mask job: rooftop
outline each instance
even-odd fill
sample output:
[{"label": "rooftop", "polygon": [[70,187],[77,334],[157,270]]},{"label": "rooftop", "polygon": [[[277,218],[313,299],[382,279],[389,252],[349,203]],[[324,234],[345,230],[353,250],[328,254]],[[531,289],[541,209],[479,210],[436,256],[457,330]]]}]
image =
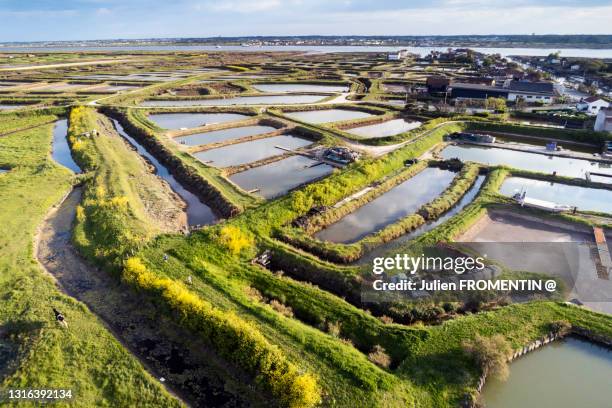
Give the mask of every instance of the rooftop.
[{"label": "rooftop", "polygon": [[552,94],[554,93],[554,88],[553,83],[549,82],[542,82],[520,81],[511,81],[508,86],[508,89],[514,91],[533,93]]}]

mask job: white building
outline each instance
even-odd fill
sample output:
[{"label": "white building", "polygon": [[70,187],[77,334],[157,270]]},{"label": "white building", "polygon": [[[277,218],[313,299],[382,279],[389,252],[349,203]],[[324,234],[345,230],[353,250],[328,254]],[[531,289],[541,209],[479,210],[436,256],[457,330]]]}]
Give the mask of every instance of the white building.
[{"label": "white building", "polygon": [[597,115],[600,110],[610,107],[610,103],[601,98],[596,96],[592,96],[587,98],[582,99],[576,106],[577,110],[583,112],[593,115]]},{"label": "white building", "polygon": [[612,109],[608,108],[603,108],[599,110],[597,115],[594,127],[594,131],[603,131],[612,132]]},{"label": "white building", "polygon": [[406,50],[400,50],[400,51],[388,53],[387,58],[390,61],[398,61],[406,58],[408,54],[408,51]]}]

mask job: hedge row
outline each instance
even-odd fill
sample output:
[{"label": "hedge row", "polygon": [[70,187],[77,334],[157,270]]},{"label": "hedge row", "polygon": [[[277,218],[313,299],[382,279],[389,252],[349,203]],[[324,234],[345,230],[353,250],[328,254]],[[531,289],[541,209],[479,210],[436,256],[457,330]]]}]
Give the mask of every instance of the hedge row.
[{"label": "hedge row", "polygon": [[196,331],[215,348],[218,353],[256,377],[257,382],[276,397],[283,406],[294,408],[305,408],[317,405],[321,400],[321,394],[315,377],[311,373],[301,372],[300,368],[290,361],[278,347],[269,343],[267,339],[253,325],[242,319],[233,312],[223,311],[189,291],[180,283],[168,278],[160,278],[148,270],[139,258],[129,258],[125,263],[122,276],[124,281],[140,290],[151,292],[157,298],[162,300],[170,309],[181,317],[181,323],[191,330]]}]

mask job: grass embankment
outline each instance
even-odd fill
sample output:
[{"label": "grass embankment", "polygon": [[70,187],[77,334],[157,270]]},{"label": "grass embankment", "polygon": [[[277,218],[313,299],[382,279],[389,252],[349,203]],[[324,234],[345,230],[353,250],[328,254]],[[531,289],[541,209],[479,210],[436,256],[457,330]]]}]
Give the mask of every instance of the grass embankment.
[{"label": "grass embankment", "polygon": [[211,74],[200,74],[177,80],[159,83],[143,87],[141,89],[112,96],[108,98],[104,98],[104,105],[122,105],[124,106],[137,104],[148,98],[156,95],[164,91],[186,85],[200,79],[204,79]]},{"label": "grass embankment", "polygon": [[[180,317],[180,323],[187,328],[201,334],[220,355],[252,376],[263,391],[269,392],[284,406],[299,408],[313,406],[320,398],[316,377],[304,371],[287,357],[279,348],[263,337],[257,328],[236,315],[222,311],[207,301],[197,297],[181,283],[152,272],[137,258],[124,259],[144,246],[151,237],[161,231],[143,207],[142,196],[137,188],[147,190],[148,184],[142,180],[142,174],[136,177],[132,162],[138,162],[137,158],[121,154],[122,149],[128,149],[118,136],[109,135],[100,125],[105,121],[91,108],[78,107],[71,111],[69,136],[77,161],[85,171],[93,172],[83,191],[83,204],[78,207],[73,239],[77,247],[89,258],[120,272],[123,281],[160,303],[163,308]],[[98,135],[82,136],[93,129],[98,129]]]},{"label": "grass embankment", "polygon": [[[139,250],[123,271],[124,279],[157,299],[187,327],[206,336],[220,354],[256,378],[260,387],[275,397],[272,403],[291,406],[312,406],[319,397],[323,399],[322,406],[435,406],[444,407],[457,406],[466,394],[474,393],[479,373],[476,363],[462,352],[460,343],[479,334],[489,335],[500,333],[510,338],[515,346],[524,344],[549,331],[552,322],[563,319],[605,335],[612,333],[612,318],[548,302],[518,305],[485,313],[460,317],[436,327],[405,327],[376,320],[363,311],[315,287],[280,276],[250,264],[250,259],[263,248],[273,246],[285,249],[284,256],[295,257],[286,272],[293,275],[302,264],[310,264],[316,272],[320,261],[270,238],[282,227],[315,206],[330,205],[403,167],[405,160],[418,156],[441,141],[444,134],[465,128],[462,123],[449,123],[430,131],[422,138],[380,159],[365,160],[277,200],[265,203],[217,226],[209,227],[186,238],[178,236],[160,237]],[[487,181],[488,190],[481,193],[480,209],[489,202],[488,191],[496,192],[502,180],[503,170],[491,172]],[[305,281],[319,279],[322,285],[349,270],[328,268],[315,277],[305,275]],[[389,360],[366,354],[379,349],[374,346],[381,346]],[[441,201],[431,208],[432,212],[446,205],[448,201]],[[279,363],[271,366],[269,357]]]},{"label": "grass embankment", "polygon": [[[293,361],[299,361],[303,370],[316,373],[324,400],[323,406],[408,406],[427,398],[407,383],[401,383],[391,375],[368,360],[367,355],[377,343],[393,349],[392,355],[397,365],[411,350],[403,348],[426,334],[418,330],[397,326],[386,327],[381,321],[335,297],[314,287],[274,275],[268,271],[237,259],[219,239],[218,231],[201,231],[188,240],[169,238],[161,239],[139,254],[149,263],[148,267],[157,274],[183,283],[190,275],[194,282],[188,288],[201,299],[207,299],[231,317],[235,313],[258,329],[268,341],[276,345]],[[163,253],[170,254],[170,260],[163,262]],[[401,340],[404,345],[395,347]]]},{"label": "grass embankment", "polygon": [[184,215],[169,187],[152,174],[147,164],[126,143],[114,130],[109,120],[98,114],[93,108],[75,107],[70,114],[69,140],[76,160],[85,172],[90,172],[83,193],[83,201],[77,208],[77,216],[73,239],[76,246],[89,258],[95,261],[120,266],[122,255],[134,251],[160,232],[178,230],[184,226]]},{"label": "grass embankment", "polygon": [[[517,348],[550,332],[551,323],[561,319],[603,335],[612,334],[612,318],[578,308],[562,306],[551,302],[512,306],[481,314],[459,317],[440,326],[408,328],[379,321],[339,299],[316,288],[276,275],[247,263],[255,248],[249,248],[242,259],[230,256],[230,247],[223,246],[217,231],[209,230],[194,234],[190,239],[176,238],[160,239],[139,254],[150,263],[148,267],[158,275],[181,281],[193,276],[192,292],[226,310],[235,312],[258,327],[265,336],[279,345],[288,355],[301,356],[301,363],[318,374],[324,395],[334,399],[324,399],[324,405],[353,406],[411,406],[456,406],[466,395],[474,393],[480,372],[473,361],[462,352],[461,343],[479,334],[488,336],[499,333],[509,337],[513,346]],[[382,346],[391,358],[390,376],[382,374],[357,352],[366,354],[373,344]],[[171,255],[169,262],[161,260],[164,253]],[[399,363],[399,369],[392,368]]]},{"label": "grass embankment", "polygon": [[[18,388],[59,389],[71,389],[73,393],[72,406],[84,407],[101,406],[180,406],[179,402],[170,396],[109,333],[98,319],[81,303],[61,293],[35,260],[32,242],[37,227],[51,206],[57,203],[70,189],[72,177],[70,171],[52,161],[50,157],[52,124],[0,138],[0,167],[12,168],[10,172],[0,175],[0,200],[3,204],[0,213],[0,328],[0,343],[13,351],[8,364],[0,377],[0,389],[5,390]],[[69,324],[69,329],[63,329],[55,322],[52,306],[64,313]],[[18,406],[37,406],[40,404],[21,402]],[[46,121],[52,116],[30,118]],[[10,130],[10,123],[2,122],[6,130]],[[19,120],[12,125],[22,126]]]},{"label": "grass embankment", "polygon": [[63,109],[54,109],[52,110],[45,110],[30,112],[10,112],[0,113],[0,137],[22,130],[24,130],[51,123],[56,119],[56,115],[63,114]]}]

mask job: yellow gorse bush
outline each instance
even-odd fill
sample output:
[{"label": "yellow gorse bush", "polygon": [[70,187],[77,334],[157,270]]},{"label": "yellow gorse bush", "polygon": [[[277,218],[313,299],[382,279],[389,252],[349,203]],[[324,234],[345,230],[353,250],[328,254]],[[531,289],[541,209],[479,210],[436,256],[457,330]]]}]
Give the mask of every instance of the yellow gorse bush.
[{"label": "yellow gorse bush", "polygon": [[125,260],[123,272],[124,281],[141,289],[158,292],[162,300],[181,316],[182,323],[200,332],[215,348],[222,355],[256,376],[257,380],[277,398],[283,406],[291,408],[309,408],[319,403],[321,399],[320,391],[315,377],[309,373],[301,373],[297,366],[289,361],[283,352],[277,346],[270,344],[258,329],[232,312],[221,311],[191,292],[181,283],[168,278],[161,278],[149,271],[140,258],[133,257]]},{"label": "yellow gorse bush", "polygon": [[239,227],[231,225],[226,226],[222,227],[219,233],[219,239],[222,244],[227,247],[230,252],[234,255],[238,255],[243,249],[251,247],[253,244],[252,238],[242,231]]}]

